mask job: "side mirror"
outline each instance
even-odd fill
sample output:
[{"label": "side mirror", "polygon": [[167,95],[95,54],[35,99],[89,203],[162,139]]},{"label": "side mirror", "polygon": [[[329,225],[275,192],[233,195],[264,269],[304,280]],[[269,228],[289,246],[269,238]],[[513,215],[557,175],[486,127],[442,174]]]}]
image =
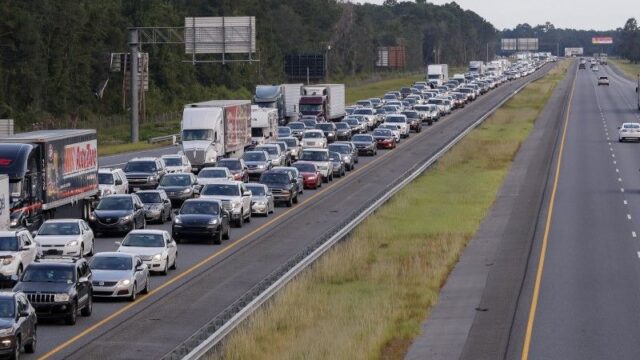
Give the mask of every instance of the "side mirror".
[{"label": "side mirror", "polygon": [[136,272],[139,272],[144,271],[144,266],[142,265],[140,265],[135,268]]},{"label": "side mirror", "polygon": [[118,186],[123,184],[122,180],[115,180],[115,185],[116,185]]},{"label": "side mirror", "polygon": [[21,311],[20,310],[19,317],[27,317],[31,314],[27,311],[23,311],[25,310]]},{"label": "side mirror", "polygon": [[35,239],[36,235],[37,237],[38,231],[32,231],[31,233],[32,237],[34,237]]},{"label": "side mirror", "polygon": [[252,193],[249,191],[245,191],[243,194],[243,196],[252,196]]},{"label": "side mirror", "polygon": [[115,245],[119,246],[123,243],[120,241],[115,241],[115,243],[114,241]]}]

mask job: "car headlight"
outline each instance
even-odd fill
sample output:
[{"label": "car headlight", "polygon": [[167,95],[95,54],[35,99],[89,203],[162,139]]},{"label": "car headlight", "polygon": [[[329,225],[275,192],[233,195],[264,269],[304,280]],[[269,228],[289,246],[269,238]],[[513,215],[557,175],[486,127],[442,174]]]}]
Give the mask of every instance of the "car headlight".
[{"label": "car headlight", "polygon": [[66,242],[66,246],[70,247],[74,247],[78,245],[78,241],[77,240],[73,240],[71,241],[67,243]]},{"label": "car headlight", "polygon": [[241,205],[241,202],[232,202],[232,207],[233,209],[237,209],[241,207],[242,203]]},{"label": "car headlight", "polygon": [[104,189],[103,191],[103,195],[110,195],[112,193],[111,189]]},{"label": "car headlight", "polygon": [[215,218],[209,221],[210,226],[211,225],[217,225],[218,221],[218,220],[219,219]]},{"label": "car headlight", "polygon": [[133,214],[131,214],[126,216],[125,216],[121,219],[126,222],[127,222],[131,220],[132,220],[133,216]]},{"label": "car headlight", "polygon": [[62,294],[54,294],[54,302],[65,302],[69,301],[70,298],[68,294],[64,293],[60,293]]},{"label": "car headlight", "polygon": [[259,169],[265,169],[265,165],[263,164],[261,164],[256,167]]},{"label": "car headlight", "polygon": [[11,226],[13,227],[18,226],[18,219],[12,219],[10,223],[10,227]]},{"label": "car headlight", "polygon": [[89,220],[96,220],[95,214],[92,212],[89,214]]},{"label": "car headlight", "polygon": [[350,162],[351,160],[351,156],[347,155],[348,156],[344,156],[344,161],[346,162]]},{"label": "car headlight", "polygon": [[162,258],[162,254],[156,254],[153,256],[153,260],[156,261],[160,261]]},{"label": "car headlight", "polygon": [[4,265],[8,265],[12,263],[14,259],[14,257],[12,256],[7,256],[2,259],[2,264]]},{"label": "car headlight", "polygon": [[216,160],[216,158],[215,157],[211,157],[207,160],[210,162],[215,162]]},{"label": "car headlight", "polygon": [[182,191],[182,192],[186,194],[191,192],[192,190],[191,188],[187,188]]},{"label": "car headlight", "polygon": [[178,216],[174,218],[174,223],[177,224],[181,224],[182,222],[180,217]]},{"label": "car headlight", "polygon": [[9,335],[13,333],[13,328],[9,327],[10,328],[6,328],[0,329],[0,336],[4,336]]},{"label": "car headlight", "polygon": [[153,175],[154,176],[149,176],[148,179],[148,181],[156,181],[157,177]]},{"label": "car headlight", "polygon": [[267,205],[267,201],[265,200],[260,200],[262,201],[257,201],[256,200],[255,205],[260,206],[265,206]]},{"label": "car headlight", "polygon": [[117,286],[127,286],[131,283],[130,279],[122,279],[124,280],[120,280],[117,284]]}]

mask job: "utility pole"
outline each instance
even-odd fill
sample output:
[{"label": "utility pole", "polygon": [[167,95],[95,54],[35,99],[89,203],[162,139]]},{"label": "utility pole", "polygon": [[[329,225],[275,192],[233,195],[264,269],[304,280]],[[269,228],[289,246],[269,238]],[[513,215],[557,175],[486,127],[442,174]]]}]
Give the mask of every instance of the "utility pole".
[{"label": "utility pole", "polygon": [[130,58],[130,72],[131,110],[130,116],[131,136],[131,142],[134,143],[139,141],[139,82],[138,64],[139,44],[138,29],[129,29],[129,36]]},{"label": "utility pole", "polygon": [[486,62],[488,65],[489,61],[489,43],[487,43],[486,46]]}]

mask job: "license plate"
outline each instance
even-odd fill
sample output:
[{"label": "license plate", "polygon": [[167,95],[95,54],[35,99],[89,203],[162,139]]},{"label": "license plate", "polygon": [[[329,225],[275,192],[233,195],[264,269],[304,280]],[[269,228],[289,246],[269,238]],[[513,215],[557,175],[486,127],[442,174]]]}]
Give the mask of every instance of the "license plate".
[{"label": "license plate", "polygon": [[134,192],[140,191],[140,188],[134,188]]}]

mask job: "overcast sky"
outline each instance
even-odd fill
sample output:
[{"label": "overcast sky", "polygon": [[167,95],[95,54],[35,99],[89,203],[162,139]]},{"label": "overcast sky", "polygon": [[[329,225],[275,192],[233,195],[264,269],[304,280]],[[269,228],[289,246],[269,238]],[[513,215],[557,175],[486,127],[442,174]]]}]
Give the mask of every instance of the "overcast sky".
[{"label": "overcast sky", "polygon": [[[628,18],[633,17],[640,20],[640,0],[634,0],[504,0],[457,0],[456,2],[464,9],[472,10],[493,24],[497,29],[512,28],[521,23],[528,23],[533,26],[550,21],[554,26],[563,28],[609,30],[613,30],[619,27],[623,27]],[[358,0],[354,2],[366,2],[380,4],[385,0]],[[428,0],[429,3],[442,4],[452,2],[443,0]]]}]

